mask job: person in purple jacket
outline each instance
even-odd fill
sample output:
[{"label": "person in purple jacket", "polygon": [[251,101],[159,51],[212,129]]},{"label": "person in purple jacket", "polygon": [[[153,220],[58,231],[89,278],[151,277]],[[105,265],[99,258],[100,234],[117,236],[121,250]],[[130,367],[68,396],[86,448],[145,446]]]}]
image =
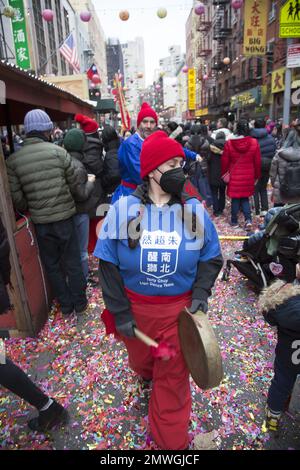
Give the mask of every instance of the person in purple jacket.
[{"label": "person in purple jacket", "polygon": [[[137,124],[137,130],[135,134],[123,141],[119,149],[118,154],[121,177],[121,183],[113,194],[112,204],[122,197],[128,196],[134,192],[138,185],[143,184],[140,175],[140,155],[143,143],[145,139],[157,130],[158,118],[156,112],[150,107],[148,103],[144,102],[138,115]],[[186,158],[200,161],[201,157],[194,152],[184,148],[184,151]]]}]

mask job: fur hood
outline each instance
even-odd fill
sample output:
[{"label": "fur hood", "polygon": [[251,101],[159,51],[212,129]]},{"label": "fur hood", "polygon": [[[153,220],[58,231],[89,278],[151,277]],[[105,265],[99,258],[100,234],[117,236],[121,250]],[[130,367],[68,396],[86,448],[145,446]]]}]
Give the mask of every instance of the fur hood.
[{"label": "fur hood", "polygon": [[300,295],[300,284],[295,284],[287,283],[281,280],[277,280],[267,288],[263,290],[259,298],[258,306],[260,313],[267,312],[275,309],[291,298]]}]

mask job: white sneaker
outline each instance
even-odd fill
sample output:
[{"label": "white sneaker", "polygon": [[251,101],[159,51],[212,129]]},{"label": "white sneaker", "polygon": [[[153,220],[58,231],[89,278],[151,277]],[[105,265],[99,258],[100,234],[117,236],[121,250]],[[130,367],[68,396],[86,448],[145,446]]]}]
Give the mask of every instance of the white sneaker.
[{"label": "white sneaker", "polygon": [[267,213],[267,211],[261,211],[260,214],[261,217],[265,217]]}]

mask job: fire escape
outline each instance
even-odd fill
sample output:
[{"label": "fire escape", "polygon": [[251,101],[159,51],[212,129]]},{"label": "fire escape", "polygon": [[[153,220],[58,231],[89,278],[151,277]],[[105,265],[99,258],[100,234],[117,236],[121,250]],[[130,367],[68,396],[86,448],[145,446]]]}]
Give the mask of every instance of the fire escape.
[{"label": "fire escape", "polygon": [[228,16],[226,8],[227,4],[230,4],[230,0],[213,0],[213,5],[216,6],[216,10],[215,15],[213,21],[213,38],[217,43],[216,53],[212,59],[212,68],[218,71],[223,69],[224,67],[223,61],[224,57],[224,44],[226,40],[231,38],[232,34],[232,30],[230,22],[230,18]]}]

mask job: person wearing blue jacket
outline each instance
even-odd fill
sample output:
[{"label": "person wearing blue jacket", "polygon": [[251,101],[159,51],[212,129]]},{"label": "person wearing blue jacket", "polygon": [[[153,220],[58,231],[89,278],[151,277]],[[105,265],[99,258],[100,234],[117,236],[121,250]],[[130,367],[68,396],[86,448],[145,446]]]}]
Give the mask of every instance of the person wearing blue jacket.
[{"label": "person wearing blue jacket", "polygon": [[[138,185],[143,184],[140,175],[140,154],[144,140],[150,135],[157,130],[158,118],[156,113],[147,102],[143,103],[140,111],[138,115],[137,124],[138,129],[136,133],[122,142],[118,152],[119,164],[121,175],[121,183],[113,194],[112,204],[122,197],[128,196],[134,192]],[[185,157],[192,160],[200,160],[200,157],[194,152],[184,148]]]},{"label": "person wearing blue jacket", "polygon": [[274,137],[270,135],[265,127],[265,121],[259,118],[255,120],[254,127],[250,132],[250,136],[254,138],[258,141],[260,147],[261,155],[261,176],[256,184],[254,197],[255,203],[255,210],[257,215],[265,216],[268,211],[269,205],[268,207],[267,185],[269,180],[269,176],[271,164],[272,160],[275,155],[277,149],[276,144]]}]

